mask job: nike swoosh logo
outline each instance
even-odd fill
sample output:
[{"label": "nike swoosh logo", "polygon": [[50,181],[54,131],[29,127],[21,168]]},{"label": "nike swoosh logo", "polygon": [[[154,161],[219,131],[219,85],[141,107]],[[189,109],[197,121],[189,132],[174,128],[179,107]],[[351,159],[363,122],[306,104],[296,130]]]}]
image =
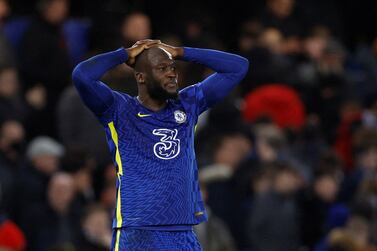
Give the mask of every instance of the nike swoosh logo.
[{"label": "nike swoosh logo", "polygon": [[145,117],[151,116],[153,114],[141,114],[140,111],[137,115],[137,116],[142,118]]}]

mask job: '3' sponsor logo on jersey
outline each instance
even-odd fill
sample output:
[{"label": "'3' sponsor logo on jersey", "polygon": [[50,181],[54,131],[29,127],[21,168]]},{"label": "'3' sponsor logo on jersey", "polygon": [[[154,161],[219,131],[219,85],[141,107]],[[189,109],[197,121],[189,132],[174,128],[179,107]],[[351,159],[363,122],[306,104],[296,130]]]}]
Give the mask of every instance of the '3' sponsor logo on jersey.
[{"label": "'3' sponsor logo on jersey", "polygon": [[177,129],[171,130],[172,129],[167,129],[161,128],[163,129],[155,129],[151,132],[155,135],[161,137],[160,141],[155,144],[153,148],[154,152],[154,153],[158,158],[166,160],[172,159],[178,156],[178,155],[180,151],[180,141],[177,137],[178,131]]}]

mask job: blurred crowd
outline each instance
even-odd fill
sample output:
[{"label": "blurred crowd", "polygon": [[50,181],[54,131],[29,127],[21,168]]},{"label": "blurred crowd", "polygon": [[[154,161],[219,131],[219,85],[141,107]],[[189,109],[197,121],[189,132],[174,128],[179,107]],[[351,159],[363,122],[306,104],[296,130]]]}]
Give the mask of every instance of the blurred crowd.
[{"label": "blurred crowd", "polygon": [[[352,1],[278,0],[262,0],[223,5],[214,1],[179,6],[173,2],[143,1],[59,0],[15,1],[0,0],[0,250],[19,251],[96,251],[109,250],[111,241],[111,219],[115,205],[115,171],[101,126],[81,101],[71,82],[71,71],[77,63],[93,55],[121,47],[128,47],[140,39],[157,38],[170,45],[218,49],[237,53],[249,59],[251,66],[246,77],[227,99],[201,115],[197,128],[196,147],[202,193],[208,207],[209,221],[194,228],[205,251],[377,251],[377,2],[364,0],[356,5]],[[137,89],[131,67],[120,65],[107,73],[102,80],[114,89],[136,95]],[[213,72],[203,66],[179,62],[180,82],[181,87],[198,82]],[[356,13],[363,14],[355,20]]]}]

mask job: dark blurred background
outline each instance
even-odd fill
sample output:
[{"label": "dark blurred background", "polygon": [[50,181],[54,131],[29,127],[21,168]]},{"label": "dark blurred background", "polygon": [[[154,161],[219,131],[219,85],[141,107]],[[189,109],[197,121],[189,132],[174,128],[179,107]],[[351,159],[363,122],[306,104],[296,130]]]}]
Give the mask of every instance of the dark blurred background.
[{"label": "dark blurred background", "polygon": [[[82,103],[71,82],[71,71],[77,63],[96,54],[123,47],[127,48],[140,39],[155,38],[172,45],[217,49],[239,54],[250,60],[250,70],[245,78],[228,98],[200,116],[197,129],[196,148],[202,192],[208,207],[209,221],[194,228],[205,251],[227,250],[260,251],[377,251],[377,1],[321,0],[190,1],[185,3],[176,1],[74,0],[0,0],[0,250],[54,251],[96,251],[109,250],[111,241],[111,219],[115,205],[115,186],[116,174],[101,126]],[[108,72],[102,80],[112,88],[134,95],[138,93],[132,69],[123,64]],[[199,82],[213,72],[203,66],[178,62],[180,87]]]}]

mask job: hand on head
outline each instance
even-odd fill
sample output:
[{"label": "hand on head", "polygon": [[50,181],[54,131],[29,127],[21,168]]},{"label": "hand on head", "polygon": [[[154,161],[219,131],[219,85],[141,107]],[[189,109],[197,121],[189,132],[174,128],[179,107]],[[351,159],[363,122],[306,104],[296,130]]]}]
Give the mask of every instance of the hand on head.
[{"label": "hand on head", "polygon": [[145,40],[141,40],[136,42],[132,47],[126,49],[128,53],[128,59],[126,63],[130,66],[132,67],[134,66],[136,57],[143,51],[150,48],[155,47],[159,47],[165,50],[170,54],[174,60],[183,56],[183,48],[181,47],[174,47],[163,43],[159,40],[157,40],[145,39]]},{"label": "hand on head", "polygon": [[156,40],[146,39],[144,40],[140,40],[135,43],[132,47],[126,49],[128,54],[128,59],[126,63],[130,66],[132,67],[135,63],[135,58],[145,49],[149,48],[148,46],[156,45],[162,42],[160,40]]}]

